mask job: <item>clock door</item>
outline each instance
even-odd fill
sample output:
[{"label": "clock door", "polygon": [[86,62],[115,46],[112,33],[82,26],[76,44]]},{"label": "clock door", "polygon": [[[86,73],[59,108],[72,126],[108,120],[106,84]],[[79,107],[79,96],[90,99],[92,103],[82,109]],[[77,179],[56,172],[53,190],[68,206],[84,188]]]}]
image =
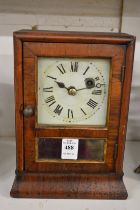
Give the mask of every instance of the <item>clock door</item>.
[{"label": "clock door", "polygon": [[121,70],[123,64],[124,48],[120,46],[109,44],[51,43],[24,42],[23,48],[24,62],[24,138],[25,170],[31,172],[36,171],[58,173],[71,173],[78,172],[82,173],[113,172],[115,169],[115,159],[116,149],[119,127],[121,96],[122,77]]}]

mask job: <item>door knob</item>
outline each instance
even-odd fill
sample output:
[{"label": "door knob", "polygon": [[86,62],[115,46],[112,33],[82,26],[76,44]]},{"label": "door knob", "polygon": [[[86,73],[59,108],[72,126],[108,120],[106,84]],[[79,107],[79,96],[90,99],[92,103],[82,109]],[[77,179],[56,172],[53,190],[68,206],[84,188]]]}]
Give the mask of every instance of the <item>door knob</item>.
[{"label": "door knob", "polygon": [[33,107],[32,107],[28,105],[24,107],[26,108],[23,109],[23,115],[26,117],[30,117],[34,115],[34,111]]}]

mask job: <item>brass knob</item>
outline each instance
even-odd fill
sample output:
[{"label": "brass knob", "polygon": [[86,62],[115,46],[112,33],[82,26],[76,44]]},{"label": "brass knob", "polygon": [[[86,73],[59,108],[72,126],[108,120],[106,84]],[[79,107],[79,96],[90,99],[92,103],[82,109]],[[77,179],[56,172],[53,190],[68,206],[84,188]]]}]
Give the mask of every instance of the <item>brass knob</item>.
[{"label": "brass knob", "polygon": [[26,117],[30,117],[34,115],[34,111],[33,107],[32,107],[28,105],[24,108],[23,113],[23,115]]}]

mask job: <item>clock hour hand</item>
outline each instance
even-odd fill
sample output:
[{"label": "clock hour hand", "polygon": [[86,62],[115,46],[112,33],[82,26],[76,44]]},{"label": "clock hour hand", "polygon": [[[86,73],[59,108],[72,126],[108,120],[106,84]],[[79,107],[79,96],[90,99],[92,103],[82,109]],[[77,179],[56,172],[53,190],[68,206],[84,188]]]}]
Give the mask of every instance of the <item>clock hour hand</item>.
[{"label": "clock hour hand", "polygon": [[68,89],[65,85],[64,83],[55,81],[61,89],[62,88]]}]

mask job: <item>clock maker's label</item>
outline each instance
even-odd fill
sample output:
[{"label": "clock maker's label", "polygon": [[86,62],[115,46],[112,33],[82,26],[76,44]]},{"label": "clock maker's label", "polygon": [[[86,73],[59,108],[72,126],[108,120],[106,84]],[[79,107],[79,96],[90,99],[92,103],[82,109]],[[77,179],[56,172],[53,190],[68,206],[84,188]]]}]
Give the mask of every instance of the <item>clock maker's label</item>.
[{"label": "clock maker's label", "polygon": [[62,143],[61,154],[61,159],[64,159],[77,160],[78,156],[78,151],[79,139],[68,139],[64,138],[66,139],[62,139]]}]

